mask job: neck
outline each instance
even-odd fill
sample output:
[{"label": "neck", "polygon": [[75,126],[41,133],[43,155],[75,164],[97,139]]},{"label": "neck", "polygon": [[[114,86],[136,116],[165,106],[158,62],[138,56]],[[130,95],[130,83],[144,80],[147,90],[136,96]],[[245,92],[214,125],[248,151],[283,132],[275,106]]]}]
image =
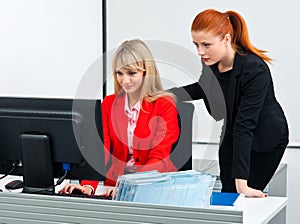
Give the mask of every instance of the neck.
[{"label": "neck", "polygon": [[128,104],[129,108],[133,108],[131,107],[136,104],[140,99],[140,95],[138,94],[127,94],[128,100]]},{"label": "neck", "polygon": [[233,66],[235,55],[236,52],[231,48],[230,48],[228,53],[218,64],[219,73],[220,72],[225,72],[230,70],[234,67]]}]

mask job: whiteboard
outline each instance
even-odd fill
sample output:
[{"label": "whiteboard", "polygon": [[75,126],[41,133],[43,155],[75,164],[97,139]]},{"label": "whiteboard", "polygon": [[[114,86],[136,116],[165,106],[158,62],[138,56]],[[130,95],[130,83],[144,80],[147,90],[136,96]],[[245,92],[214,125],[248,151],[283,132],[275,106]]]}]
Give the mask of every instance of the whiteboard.
[{"label": "whiteboard", "polygon": [[[193,70],[199,68],[194,74],[189,74],[183,69],[171,63],[157,63],[166,88],[188,84],[198,79],[201,71],[201,65],[195,65],[198,57],[191,38],[190,32],[190,28],[193,18],[201,11],[208,8],[214,8],[221,11],[234,10],[240,13],[245,19],[247,23],[252,43],[257,47],[263,49],[268,50],[268,55],[274,59],[273,63],[270,67],[274,83],[275,91],[277,98],[284,110],[288,120],[290,132],[290,145],[300,146],[300,119],[298,119],[298,112],[300,108],[300,94],[296,91],[299,89],[300,77],[298,73],[298,65],[297,61],[300,50],[300,46],[298,43],[299,33],[299,25],[295,23],[300,20],[300,15],[297,1],[292,0],[280,1],[264,0],[266,1],[256,0],[251,1],[229,0],[218,1],[200,0],[142,0],[107,0],[107,46],[108,54],[114,51],[117,46],[126,39],[140,38],[151,43],[159,41],[180,46],[195,55],[187,58],[177,53],[179,52],[176,46],[174,52],[181,61],[191,61],[190,66],[194,66]],[[193,101],[197,108],[194,114],[193,133],[193,141],[208,142],[217,142],[219,138],[221,123],[217,123],[212,120],[206,111],[201,101]],[[108,72],[108,93],[112,93],[112,78]],[[154,57],[160,57],[166,49],[162,47],[160,52],[155,50]],[[107,66],[110,67],[109,60]]]},{"label": "whiteboard", "polygon": [[[72,98],[76,95],[78,86],[88,70],[102,54],[102,0],[97,0],[0,0],[0,96],[22,96],[45,97]],[[103,77],[100,73],[98,77]]]}]

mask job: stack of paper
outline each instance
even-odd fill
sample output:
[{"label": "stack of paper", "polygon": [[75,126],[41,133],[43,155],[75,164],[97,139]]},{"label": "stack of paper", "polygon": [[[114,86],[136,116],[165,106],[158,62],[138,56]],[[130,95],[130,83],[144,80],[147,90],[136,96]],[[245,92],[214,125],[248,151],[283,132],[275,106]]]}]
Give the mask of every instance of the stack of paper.
[{"label": "stack of paper", "polygon": [[184,171],[164,173],[160,173],[156,171],[152,171],[123,175],[118,178],[116,186],[116,191],[114,200],[160,204],[169,205],[187,206],[200,207],[209,207],[210,203],[210,198],[216,177],[199,171],[189,170]]}]

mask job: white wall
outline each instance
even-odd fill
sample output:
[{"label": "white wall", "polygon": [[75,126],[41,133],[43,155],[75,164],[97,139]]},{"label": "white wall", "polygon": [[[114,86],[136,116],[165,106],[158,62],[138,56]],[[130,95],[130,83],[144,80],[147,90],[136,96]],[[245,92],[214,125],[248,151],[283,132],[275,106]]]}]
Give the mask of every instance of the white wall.
[{"label": "white wall", "polygon": [[74,97],[79,83],[81,79],[88,69],[102,53],[102,7],[101,0],[4,0],[0,0],[0,92],[0,96],[24,96],[47,97]]}]

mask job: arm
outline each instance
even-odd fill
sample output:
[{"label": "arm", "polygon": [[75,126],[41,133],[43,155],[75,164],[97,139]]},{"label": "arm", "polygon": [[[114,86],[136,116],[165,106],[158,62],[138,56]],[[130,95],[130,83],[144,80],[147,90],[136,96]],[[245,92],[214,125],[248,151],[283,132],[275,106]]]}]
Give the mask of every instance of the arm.
[{"label": "arm", "polygon": [[201,59],[202,63],[202,73],[199,79],[199,81],[189,85],[181,87],[175,88],[168,90],[175,95],[177,100],[182,101],[186,101],[203,99],[208,112],[216,121],[220,121],[225,117],[226,113],[226,108],[224,96],[221,88],[219,83],[212,70],[213,66],[211,67],[207,66]]},{"label": "arm", "polygon": [[202,89],[200,86],[199,82],[195,82],[195,83],[181,87],[175,87],[171,89],[169,89],[170,92],[174,94],[179,101],[189,101],[193,100],[202,99],[204,94]]},{"label": "arm", "polygon": [[160,101],[158,107],[157,113],[155,116],[159,118],[156,122],[156,126],[151,127],[153,128],[154,135],[152,140],[152,144],[153,148],[151,148],[149,153],[147,162],[141,169],[141,171],[151,170],[154,169],[160,172],[164,172],[168,171],[171,162],[169,158],[173,143],[177,141],[179,134],[178,117],[178,113],[173,99],[168,98],[163,100],[158,100]]},{"label": "arm", "polygon": [[180,87],[175,87],[168,90],[171,92],[175,95],[177,100],[182,101],[187,101],[194,100],[203,99],[205,95],[204,92],[203,88],[205,84],[205,77],[207,77],[213,74],[210,68],[201,60],[202,64],[202,73],[198,81],[192,84]]},{"label": "arm", "polygon": [[263,195],[262,191],[258,194],[254,189],[249,188],[247,184],[250,168],[250,158],[253,135],[253,130],[257,127],[260,113],[270,84],[270,73],[266,64],[261,62],[254,61],[243,66],[244,68],[240,83],[241,87],[240,94],[240,100],[233,129],[233,146],[232,177],[236,178],[236,182],[237,192],[244,193],[249,196]]}]

